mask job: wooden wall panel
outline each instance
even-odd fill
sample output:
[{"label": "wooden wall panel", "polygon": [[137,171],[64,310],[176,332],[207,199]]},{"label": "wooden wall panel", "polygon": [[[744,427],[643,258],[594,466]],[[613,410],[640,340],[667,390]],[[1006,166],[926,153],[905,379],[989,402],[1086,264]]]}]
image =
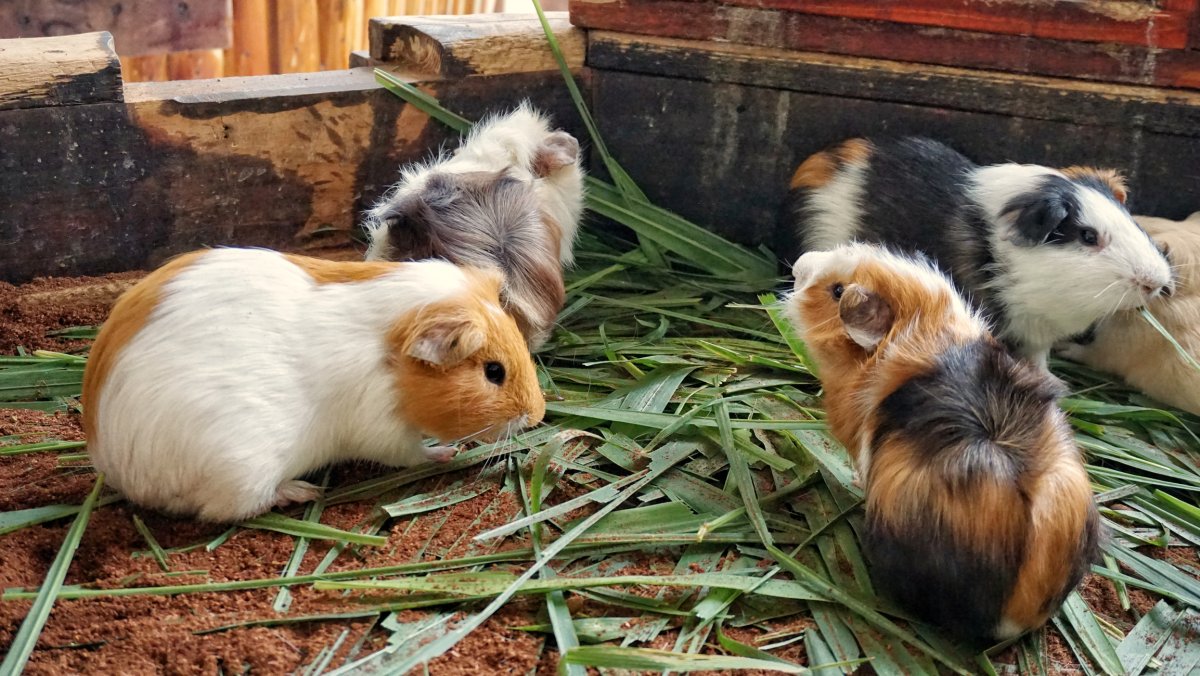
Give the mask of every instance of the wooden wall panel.
[{"label": "wooden wall panel", "polygon": [[109,0],[105,2],[81,2],[77,0],[7,0],[0,3],[0,38],[55,36],[96,31],[107,31],[113,34],[119,53],[123,56],[135,56],[187,50],[222,49],[230,46],[231,0]]}]

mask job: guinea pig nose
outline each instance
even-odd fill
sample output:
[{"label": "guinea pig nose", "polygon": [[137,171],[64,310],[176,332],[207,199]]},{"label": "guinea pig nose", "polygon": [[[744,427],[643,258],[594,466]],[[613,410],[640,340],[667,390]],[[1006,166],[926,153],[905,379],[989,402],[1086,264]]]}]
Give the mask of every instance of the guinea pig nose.
[{"label": "guinea pig nose", "polygon": [[1173,293],[1173,289],[1172,285],[1167,285],[1161,287],[1160,292],[1163,297],[1171,297]]}]

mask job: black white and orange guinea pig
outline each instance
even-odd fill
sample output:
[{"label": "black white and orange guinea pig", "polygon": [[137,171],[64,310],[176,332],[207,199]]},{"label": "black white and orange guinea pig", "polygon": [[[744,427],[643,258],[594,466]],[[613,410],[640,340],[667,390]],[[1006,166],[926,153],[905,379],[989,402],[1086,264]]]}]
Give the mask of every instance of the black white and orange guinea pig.
[{"label": "black white and orange guinea pig", "polygon": [[1082,333],[1098,319],[1119,310],[1138,307],[1172,290],[1169,264],[1124,207],[1126,187],[1115,171],[1080,167],[1058,170],[1043,166],[1012,163],[980,166],[943,144],[923,137],[876,142],[855,138],[805,159],[792,177],[785,218],[796,228],[804,251],[823,250],[852,241],[867,241],[930,256],[985,313],[1000,339],[1044,368],[1050,348],[1057,342]]},{"label": "black white and orange guinea pig", "polygon": [[967,307],[948,280],[926,259],[901,256],[872,245],[851,244],[830,251],[805,253],[794,266],[795,288],[786,309],[819,368],[830,430],[851,453],[865,494],[866,524],[863,542],[874,582],[914,614],[970,640],[1010,638],[1044,623],[1079,581],[1096,551],[1099,525],[1088,478],[1064,415],[1057,405],[1061,385],[1045,371],[1016,357],[991,336],[979,314]]},{"label": "black white and orange guinea pig", "polygon": [[461,146],[451,154],[403,168],[401,179],[367,215],[364,224],[370,239],[367,260],[412,260],[437,257],[462,265],[497,267],[506,273],[502,296],[506,309],[513,315],[533,350],[546,342],[565,298],[562,268],[573,263],[573,246],[583,207],[584,189],[579,144],[569,133],[552,130],[546,118],[525,102],[510,113],[490,117],[477,124]]},{"label": "black white and orange guinea pig", "polygon": [[[1132,386],[1158,400],[1200,416],[1200,374],[1190,367],[1165,338],[1146,322],[1139,312],[1131,310],[1117,313],[1099,322],[1084,340],[1068,342],[1057,350],[1062,356],[1119,376]],[[1157,298],[1146,305],[1151,313],[1171,334],[1190,355],[1200,360],[1200,211],[1181,221],[1137,215],[1138,221],[1164,251],[1175,274],[1174,294]]]},{"label": "black white and orange guinea pig", "polygon": [[146,277],[119,299],[95,341],[83,378],[84,427],[92,461],[108,482],[136,504],[211,521],[237,521],[288,503],[314,499],[320,490],[297,477],[338,460],[363,459],[394,466],[450,461],[454,448],[422,446],[422,438],[494,440],[541,421],[545,407],[530,354],[514,321],[499,307],[499,272],[459,267],[441,260],[410,263],[333,262],[252,249],[213,249],[182,255]]}]

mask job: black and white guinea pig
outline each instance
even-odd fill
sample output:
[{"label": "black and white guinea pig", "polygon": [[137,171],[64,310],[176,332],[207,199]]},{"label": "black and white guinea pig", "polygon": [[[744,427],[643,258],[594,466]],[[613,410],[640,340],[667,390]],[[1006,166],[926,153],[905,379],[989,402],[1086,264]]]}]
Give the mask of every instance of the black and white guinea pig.
[{"label": "black and white guinea pig", "polygon": [[874,242],[931,256],[973,303],[982,309],[1004,343],[1044,367],[1049,350],[1058,341],[1082,333],[1098,319],[1119,310],[1138,307],[1171,291],[1172,279],[1168,262],[1124,207],[1126,188],[1115,171],[1080,167],[1058,170],[1043,166],[1010,163],[980,166],[942,143],[925,138],[913,137],[886,141],[853,139],[805,159],[791,179],[786,218],[797,230],[803,250],[822,250],[853,241]]},{"label": "black and white guinea pig", "polygon": [[507,114],[496,115],[478,123],[457,150],[424,163],[403,167],[400,181],[367,213],[364,226],[371,240],[366,260],[411,260],[436,257],[461,265],[498,268],[506,275],[502,295],[506,310],[515,318],[531,349],[539,348],[549,336],[565,298],[562,267],[573,263],[573,245],[583,207],[584,189],[579,144],[569,133],[552,130],[546,118],[526,102]]},{"label": "black and white guinea pig", "polygon": [[[1200,373],[1186,363],[1171,344],[1135,310],[1126,310],[1101,320],[1085,338],[1075,339],[1059,346],[1056,351],[1062,356],[1119,376],[1130,385],[1158,400],[1200,416]],[[1175,275],[1174,294],[1159,297],[1146,305],[1149,310],[1190,355],[1200,358],[1200,211],[1181,221],[1137,215],[1137,220],[1162,249],[1170,262]]]},{"label": "black and white guinea pig", "polygon": [[924,258],[896,255],[874,245],[853,244],[803,255],[794,265],[795,290],[785,307],[819,369],[830,430],[851,454],[866,496],[866,526],[862,541],[874,582],[916,615],[967,639],[1006,639],[1043,624],[1079,581],[1096,552],[1100,526],[1088,478],[1070,428],[1056,402],[1062,387],[1052,375],[1013,355],[991,336],[978,312],[970,309],[945,277]]}]

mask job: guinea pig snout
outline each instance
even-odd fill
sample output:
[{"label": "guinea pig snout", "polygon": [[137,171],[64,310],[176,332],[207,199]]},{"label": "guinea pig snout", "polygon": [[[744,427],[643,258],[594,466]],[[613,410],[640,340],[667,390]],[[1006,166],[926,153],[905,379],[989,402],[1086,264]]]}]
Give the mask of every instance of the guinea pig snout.
[{"label": "guinea pig snout", "polygon": [[1170,297],[1174,292],[1174,280],[1169,278],[1165,280],[1153,275],[1145,274],[1140,274],[1133,279],[1133,283],[1141,293],[1144,299],[1148,302],[1160,297]]}]

